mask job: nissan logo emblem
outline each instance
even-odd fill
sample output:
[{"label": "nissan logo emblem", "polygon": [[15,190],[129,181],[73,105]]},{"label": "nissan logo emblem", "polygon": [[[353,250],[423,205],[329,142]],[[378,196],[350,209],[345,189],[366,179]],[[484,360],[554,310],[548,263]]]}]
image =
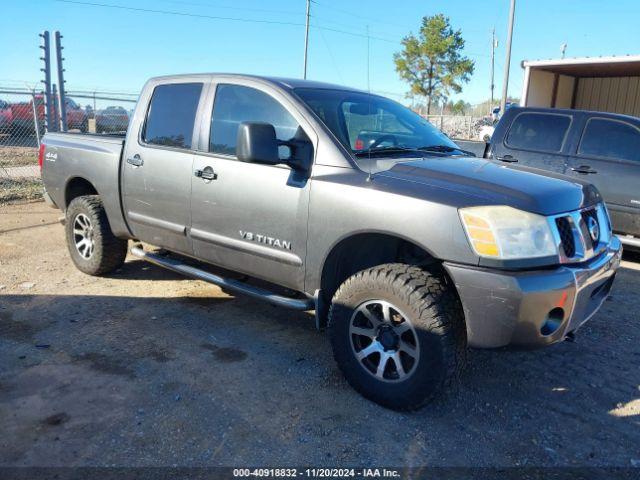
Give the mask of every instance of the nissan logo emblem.
[{"label": "nissan logo emblem", "polygon": [[600,236],[600,229],[598,223],[595,218],[592,217],[588,217],[587,225],[588,229],[591,239],[594,243],[598,241]]}]

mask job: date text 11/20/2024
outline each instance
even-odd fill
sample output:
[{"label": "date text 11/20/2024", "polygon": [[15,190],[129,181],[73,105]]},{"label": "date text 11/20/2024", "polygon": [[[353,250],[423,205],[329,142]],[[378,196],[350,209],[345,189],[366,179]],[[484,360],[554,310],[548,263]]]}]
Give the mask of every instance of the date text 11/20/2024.
[{"label": "date text 11/20/2024", "polygon": [[255,469],[233,469],[233,476],[238,478],[259,477],[269,478],[286,477],[293,478],[297,477],[312,478],[400,478],[401,475],[398,469],[376,468],[307,468],[303,469],[291,468],[257,468]]}]

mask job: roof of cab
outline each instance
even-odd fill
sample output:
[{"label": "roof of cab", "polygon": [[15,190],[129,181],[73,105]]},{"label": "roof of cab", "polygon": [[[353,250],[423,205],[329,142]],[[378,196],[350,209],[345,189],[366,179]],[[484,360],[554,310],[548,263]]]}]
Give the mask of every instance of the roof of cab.
[{"label": "roof of cab", "polygon": [[187,78],[192,79],[196,78],[211,79],[226,79],[231,80],[236,79],[240,80],[245,79],[256,80],[260,80],[268,82],[289,90],[297,88],[337,89],[358,92],[362,92],[362,90],[345,86],[311,80],[277,77],[241,74],[219,73],[205,73],[203,74],[184,74],[161,76],[151,78],[150,80],[159,81],[177,80],[181,78]]}]

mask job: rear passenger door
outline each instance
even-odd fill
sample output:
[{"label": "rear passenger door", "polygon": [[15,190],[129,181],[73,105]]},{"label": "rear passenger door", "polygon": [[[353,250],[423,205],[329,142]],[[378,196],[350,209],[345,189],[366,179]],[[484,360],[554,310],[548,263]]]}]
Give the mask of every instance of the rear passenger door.
[{"label": "rear passenger door", "polygon": [[571,115],[539,112],[523,112],[516,115],[501,142],[492,146],[493,158],[504,162],[533,167],[564,174],[566,167],[567,157],[564,151],[566,139],[572,120]]},{"label": "rear passenger door", "polygon": [[[212,112],[208,117],[210,125],[202,125],[204,143],[195,158],[192,179],[192,223],[190,231],[196,256],[212,263],[299,290],[304,287],[304,263],[306,251],[310,174],[296,172],[285,164],[273,165],[240,162],[236,156],[236,144],[239,125],[243,122],[265,122],[273,125],[278,139],[284,141],[303,135],[314,143],[315,133],[305,123],[304,119],[285,96],[262,85],[222,83],[215,87]],[[288,156],[288,147],[280,147],[281,159]]]},{"label": "rear passenger door", "polygon": [[181,82],[155,85],[150,98],[139,100],[149,102],[145,118],[137,118],[129,133],[125,147],[122,176],[123,187],[123,202],[127,220],[133,233],[139,239],[174,251],[191,254],[192,250],[191,241],[187,235],[187,228],[190,223],[190,210],[194,133],[197,114],[205,84],[201,82]]},{"label": "rear passenger door", "polygon": [[568,172],[571,175],[593,183],[599,190],[605,199],[612,219],[613,229],[617,232],[640,236],[640,128],[630,122],[604,117],[591,117],[586,121],[576,153],[571,159]]}]

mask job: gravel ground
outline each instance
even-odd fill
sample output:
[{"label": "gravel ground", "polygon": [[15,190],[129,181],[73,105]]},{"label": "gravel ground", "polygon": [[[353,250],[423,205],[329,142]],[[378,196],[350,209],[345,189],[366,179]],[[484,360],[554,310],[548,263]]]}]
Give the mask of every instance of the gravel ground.
[{"label": "gravel ground", "polygon": [[319,465],[352,466],[388,465],[475,466],[640,466],[640,295],[640,258],[627,256],[609,300],[573,342],[535,351],[472,351],[468,370],[460,386],[419,412],[401,415],[367,401],[350,389],[333,364],[327,335],[314,330],[312,315],[272,307],[244,297],[235,298],[205,283],[185,279],[133,259],[109,278],[92,278],[75,270],[68,257],[57,212],[40,203],[0,207],[0,466],[158,466]]}]

